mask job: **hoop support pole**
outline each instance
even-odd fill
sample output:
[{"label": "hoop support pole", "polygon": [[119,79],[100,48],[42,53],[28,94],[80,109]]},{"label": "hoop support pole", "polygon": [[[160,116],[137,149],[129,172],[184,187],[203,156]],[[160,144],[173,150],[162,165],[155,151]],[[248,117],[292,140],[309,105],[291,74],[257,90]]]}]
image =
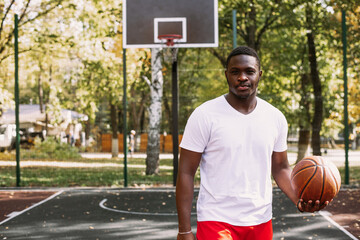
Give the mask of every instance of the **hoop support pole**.
[{"label": "hoop support pole", "polygon": [[171,49],[173,54],[172,69],[172,129],[173,151],[173,186],[176,186],[177,175],[178,171],[178,157],[179,153],[178,122],[178,85],[177,56],[177,49],[173,48],[175,49]]}]

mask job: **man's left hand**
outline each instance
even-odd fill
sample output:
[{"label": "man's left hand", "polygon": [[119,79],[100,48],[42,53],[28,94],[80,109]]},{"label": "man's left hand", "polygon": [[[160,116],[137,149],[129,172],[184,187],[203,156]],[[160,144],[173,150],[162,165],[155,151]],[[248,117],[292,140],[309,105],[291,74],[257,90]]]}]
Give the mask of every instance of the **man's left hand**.
[{"label": "man's left hand", "polygon": [[317,200],[316,201],[310,200],[306,202],[302,199],[300,199],[297,204],[297,207],[300,212],[311,212],[319,211],[324,208],[329,204],[332,200],[329,202],[330,201],[326,201],[324,204],[320,204],[320,202],[321,201]]}]

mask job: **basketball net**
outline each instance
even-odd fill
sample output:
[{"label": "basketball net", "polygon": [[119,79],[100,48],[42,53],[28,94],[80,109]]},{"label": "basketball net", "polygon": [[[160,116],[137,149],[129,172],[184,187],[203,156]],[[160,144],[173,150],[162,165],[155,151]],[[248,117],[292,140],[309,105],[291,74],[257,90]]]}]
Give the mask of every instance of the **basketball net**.
[{"label": "basketball net", "polygon": [[163,51],[164,60],[167,62],[171,62],[172,63],[178,60],[177,59],[178,48],[174,47],[174,46],[177,42],[183,36],[179,35],[173,34],[168,34],[166,35],[161,35],[158,37],[161,41],[163,43],[161,43]]},{"label": "basketball net", "polygon": [[177,61],[177,58],[178,48],[171,48],[166,46],[162,49],[164,60],[164,61],[173,63],[173,62]]}]

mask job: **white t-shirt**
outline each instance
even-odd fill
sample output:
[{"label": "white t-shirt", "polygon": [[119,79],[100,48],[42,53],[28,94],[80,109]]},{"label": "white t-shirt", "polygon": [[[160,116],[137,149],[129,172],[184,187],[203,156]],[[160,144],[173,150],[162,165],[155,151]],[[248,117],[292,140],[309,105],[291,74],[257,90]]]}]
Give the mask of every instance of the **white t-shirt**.
[{"label": "white t-shirt", "polygon": [[271,168],[271,157],[273,152],[284,152],[287,148],[287,134],[288,128],[286,119],[280,111],[262,99],[258,98],[256,107],[250,114],[244,115],[233,108],[227,101],[223,95],[203,104],[194,110],[187,122],[180,147],[191,151],[203,153],[200,165],[201,185],[197,205],[198,221],[216,221],[225,222],[237,226],[248,226],[257,225],[269,221],[272,217],[272,191]]}]

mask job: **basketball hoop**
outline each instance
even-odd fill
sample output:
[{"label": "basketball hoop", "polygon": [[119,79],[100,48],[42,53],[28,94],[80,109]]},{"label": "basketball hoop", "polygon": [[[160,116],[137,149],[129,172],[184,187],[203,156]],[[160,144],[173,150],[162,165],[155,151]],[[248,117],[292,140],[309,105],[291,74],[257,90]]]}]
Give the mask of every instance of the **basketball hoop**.
[{"label": "basketball hoop", "polygon": [[175,43],[174,41],[179,40],[182,38],[182,35],[176,34],[164,34],[157,37],[159,38],[157,39],[162,40],[166,45],[168,47],[163,50],[167,50],[163,52],[165,61],[169,61],[171,60],[173,62],[177,60],[177,55],[178,49],[174,47],[173,47]]},{"label": "basketball hoop", "polygon": [[166,41],[166,45],[169,47],[174,46],[174,40],[178,40],[182,38],[182,36],[178,34],[162,34],[164,35],[159,35],[158,38],[160,40],[164,40]]}]

